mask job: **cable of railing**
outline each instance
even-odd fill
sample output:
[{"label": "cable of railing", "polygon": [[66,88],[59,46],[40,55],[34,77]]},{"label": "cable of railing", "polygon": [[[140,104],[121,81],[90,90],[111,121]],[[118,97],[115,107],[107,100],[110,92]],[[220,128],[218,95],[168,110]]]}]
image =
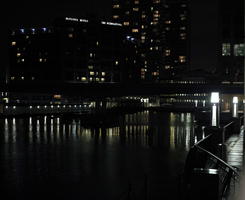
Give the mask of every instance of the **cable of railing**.
[{"label": "cable of railing", "polygon": [[231,171],[232,169],[232,171],[236,176],[240,176],[239,175],[235,169],[227,163],[225,162],[221,159],[210,152],[203,148],[198,145],[193,145],[202,151],[206,153],[210,156],[214,158],[221,163],[226,167],[228,167]]}]

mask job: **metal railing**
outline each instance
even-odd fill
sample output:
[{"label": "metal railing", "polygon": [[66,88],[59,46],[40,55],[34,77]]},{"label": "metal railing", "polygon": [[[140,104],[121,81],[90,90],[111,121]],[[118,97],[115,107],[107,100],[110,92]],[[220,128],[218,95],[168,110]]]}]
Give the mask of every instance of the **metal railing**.
[{"label": "metal railing", "polygon": [[[191,183],[191,177],[193,173],[194,169],[198,168],[201,169],[218,169],[219,185],[219,199],[226,199],[231,191],[231,189],[235,190],[235,186],[238,181],[239,177],[238,171],[235,167],[231,166],[223,160],[216,154],[220,154],[220,150],[218,147],[218,143],[219,145],[222,141],[222,145],[226,139],[231,135],[234,126],[234,122],[230,122],[221,129],[214,130],[207,136],[192,146],[187,156],[184,172],[182,179],[182,186],[181,193],[185,200],[188,195],[188,189]],[[233,185],[233,188],[229,187]]]}]

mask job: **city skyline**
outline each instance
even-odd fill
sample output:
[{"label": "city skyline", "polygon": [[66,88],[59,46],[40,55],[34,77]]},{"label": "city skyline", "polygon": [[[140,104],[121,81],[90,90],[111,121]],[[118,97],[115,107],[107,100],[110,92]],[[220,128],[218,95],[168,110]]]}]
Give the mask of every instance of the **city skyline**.
[{"label": "city skyline", "polygon": [[[47,26],[51,25],[53,20],[58,17],[75,17],[80,18],[87,17],[89,13],[94,15],[102,19],[112,19],[113,15],[113,1],[100,2],[93,1],[73,2],[58,2],[60,3],[53,2],[49,3],[45,0],[42,4],[36,3],[34,7],[33,3],[26,1],[22,3],[16,3],[12,11],[15,15],[8,15],[6,21],[3,25],[3,31],[0,36],[3,44],[0,48],[0,50],[2,57],[1,67],[3,69],[9,65],[8,58],[9,35],[10,29],[23,28],[27,28]],[[222,44],[216,41],[224,39],[221,35],[222,29],[217,26],[221,14],[219,10],[221,7],[221,0],[211,1],[212,0],[197,2],[190,0],[189,3],[191,12],[189,21],[192,31],[189,38],[191,41],[191,50],[190,69],[200,69],[216,72],[220,72],[224,69],[219,67],[220,64],[218,60],[221,55]],[[10,9],[10,3],[6,6]],[[222,0],[222,4],[227,2]],[[236,44],[234,43],[231,48]],[[237,44],[240,44],[239,40]]]}]

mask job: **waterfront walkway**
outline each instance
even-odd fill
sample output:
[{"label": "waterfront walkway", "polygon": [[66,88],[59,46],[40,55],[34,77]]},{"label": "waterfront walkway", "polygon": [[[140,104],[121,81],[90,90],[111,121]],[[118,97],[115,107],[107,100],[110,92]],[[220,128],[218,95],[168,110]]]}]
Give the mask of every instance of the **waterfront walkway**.
[{"label": "waterfront walkway", "polygon": [[243,143],[244,137],[244,129],[242,128],[239,135],[233,135],[228,139],[226,143],[227,147],[227,163],[237,169],[240,175],[240,179],[235,183],[232,184],[230,190],[231,190],[231,194],[229,198],[227,199],[232,200],[244,200],[245,198],[245,186],[244,165],[243,161],[244,157],[244,147]]}]

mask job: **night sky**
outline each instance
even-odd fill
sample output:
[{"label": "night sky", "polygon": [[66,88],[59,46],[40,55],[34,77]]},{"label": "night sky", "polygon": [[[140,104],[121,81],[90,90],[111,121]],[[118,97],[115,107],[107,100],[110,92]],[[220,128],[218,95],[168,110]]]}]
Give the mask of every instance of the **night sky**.
[{"label": "night sky", "polygon": [[4,3],[4,7],[2,4],[2,9],[5,14],[1,21],[0,41],[1,65],[1,69],[8,64],[8,31],[12,29],[23,27],[32,27],[47,26],[51,24],[53,20],[57,17],[69,16],[74,17],[83,17],[90,13],[95,14],[101,17],[109,18],[111,14],[111,0],[65,0],[29,0],[13,1],[9,0]]}]

